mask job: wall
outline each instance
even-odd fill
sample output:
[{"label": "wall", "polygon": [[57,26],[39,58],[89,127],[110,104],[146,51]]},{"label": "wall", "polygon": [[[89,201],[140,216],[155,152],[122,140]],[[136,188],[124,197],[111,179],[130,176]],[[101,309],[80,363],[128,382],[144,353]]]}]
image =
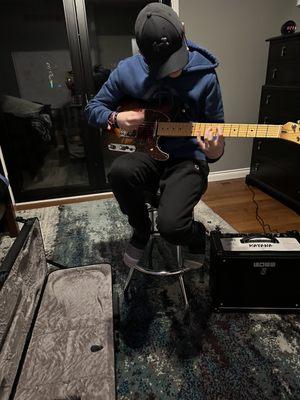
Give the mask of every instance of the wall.
[{"label": "wall", "polygon": [[297,2],[297,0],[288,3],[286,10],[285,17],[283,20],[284,21],[290,20],[290,19],[295,21],[297,25],[297,31],[300,31],[300,4],[298,7],[294,7]]},{"label": "wall", "polygon": [[[224,105],[226,122],[249,123],[256,123],[258,119],[261,87],[265,81],[268,47],[265,39],[280,35],[280,27],[287,20],[293,17],[300,26],[300,8],[296,6],[296,0],[253,0],[249,1],[231,0],[179,0],[179,16],[185,24],[187,37],[207,48],[216,55],[221,63],[217,70],[221,85]],[[249,167],[251,158],[252,139],[227,139],[226,152],[222,159],[217,163],[211,166],[212,171],[230,170]]]},{"label": "wall", "polygon": [[[134,30],[135,20],[139,12],[147,2],[147,0],[118,2],[116,0],[112,2],[99,1],[101,2],[88,1],[86,5],[87,18],[89,33],[92,61],[93,65],[100,64],[106,68],[110,69],[114,69],[120,60],[132,55],[132,48],[131,39],[134,38]],[[116,14],[116,7],[119,9]]]}]

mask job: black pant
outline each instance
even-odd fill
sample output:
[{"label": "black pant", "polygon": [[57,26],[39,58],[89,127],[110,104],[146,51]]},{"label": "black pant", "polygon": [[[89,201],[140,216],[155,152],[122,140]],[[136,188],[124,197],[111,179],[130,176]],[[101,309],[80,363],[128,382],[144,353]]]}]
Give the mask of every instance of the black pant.
[{"label": "black pant", "polygon": [[136,152],[118,157],[113,163],[108,176],[113,191],[122,212],[127,215],[130,224],[146,241],[149,236],[150,222],[145,202],[145,191],[156,192],[159,187],[161,194],[158,208],[157,227],[162,237],[173,244],[187,245],[193,250],[203,246],[204,228],[202,224],[193,220],[193,210],[207,187],[207,178],[209,170],[206,162],[183,159],[179,159],[163,161],[158,161],[143,153]]}]

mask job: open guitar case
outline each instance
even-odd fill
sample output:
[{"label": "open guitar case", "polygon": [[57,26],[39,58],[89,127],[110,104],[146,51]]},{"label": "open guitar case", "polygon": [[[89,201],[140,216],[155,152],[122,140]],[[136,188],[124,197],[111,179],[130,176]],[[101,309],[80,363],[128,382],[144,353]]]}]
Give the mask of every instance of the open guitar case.
[{"label": "open guitar case", "polygon": [[115,400],[114,323],[111,265],[107,264],[90,265],[58,270],[49,273],[38,218],[25,220],[22,229],[5,258],[0,268],[0,400],[110,400]]}]

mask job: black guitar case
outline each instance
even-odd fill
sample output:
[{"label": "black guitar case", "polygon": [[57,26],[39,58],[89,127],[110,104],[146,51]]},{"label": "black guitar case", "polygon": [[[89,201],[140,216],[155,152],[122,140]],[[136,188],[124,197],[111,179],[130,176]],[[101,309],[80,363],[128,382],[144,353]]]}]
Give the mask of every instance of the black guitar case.
[{"label": "black guitar case", "polygon": [[60,400],[64,399],[99,400],[115,400],[114,346],[111,266],[107,264],[90,265],[48,272],[39,221],[35,218],[26,221],[20,233],[0,267],[0,400]]}]

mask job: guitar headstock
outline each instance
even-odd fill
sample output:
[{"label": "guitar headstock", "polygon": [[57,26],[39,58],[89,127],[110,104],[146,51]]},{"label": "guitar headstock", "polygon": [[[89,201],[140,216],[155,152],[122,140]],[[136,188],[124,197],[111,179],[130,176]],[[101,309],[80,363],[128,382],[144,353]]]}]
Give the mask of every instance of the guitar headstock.
[{"label": "guitar headstock", "polygon": [[280,134],[280,138],[283,139],[299,144],[300,144],[300,121],[298,121],[298,123],[289,122],[282,126],[281,132]]}]

